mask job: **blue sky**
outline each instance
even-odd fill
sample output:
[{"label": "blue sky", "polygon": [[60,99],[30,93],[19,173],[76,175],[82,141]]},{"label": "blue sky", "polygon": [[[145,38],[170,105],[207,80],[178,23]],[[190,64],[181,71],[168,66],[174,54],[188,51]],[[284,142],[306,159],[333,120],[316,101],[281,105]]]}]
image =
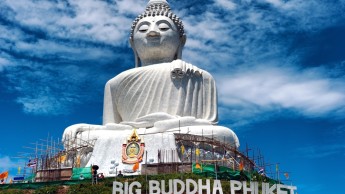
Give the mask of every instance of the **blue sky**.
[{"label": "blue sky", "polygon": [[[236,132],[244,149],[246,143],[255,150],[260,149],[267,163],[279,163],[280,171],[288,171],[293,184],[298,187],[298,193],[311,194],[343,192],[342,184],[345,179],[345,120],[345,29],[344,0],[206,0],[170,0],[171,9],[184,21],[187,40],[182,59],[210,72],[216,80],[218,89],[220,125],[227,126]],[[134,67],[134,59],[128,40],[131,23],[135,17],[143,11],[147,1],[142,0],[1,0],[0,6],[0,120],[2,139],[0,150],[0,171],[9,170],[13,175],[21,162],[14,158],[20,152],[29,151],[22,148],[47,137],[48,133],[55,138],[61,138],[63,131],[67,126],[78,123],[101,124],[102,118],[103,88],[106,81],[123,71]]]}]

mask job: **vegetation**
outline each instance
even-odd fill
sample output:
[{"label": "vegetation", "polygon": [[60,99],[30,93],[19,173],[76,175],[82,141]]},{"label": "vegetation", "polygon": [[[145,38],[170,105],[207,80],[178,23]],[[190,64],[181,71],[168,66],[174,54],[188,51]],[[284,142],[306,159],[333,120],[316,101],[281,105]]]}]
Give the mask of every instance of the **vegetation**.
[{"label": "vegetation", "polygon": [[35,190],[33,194],[56,194],[58,190],[58,187],[60,186],[49,186],[47,187],[43,187],[36,190]]},{"label": "vegetation", "polygon": [[31,192],[26,190],[14,189],[8,189],[6,190],[0,190],[0,194],[31,194]]},{"label": "vegetation", "polygon": [[[92,194],[96,193],[101,194],[111,194],[113,185],[114,178],[108,178],[99,180],[98,184],[92,184],[91,180],[87,180],[81,181],[76,184],[69,184],[65,186],[59,185],[55,183],[49,186],[45,185],[35,189],[29,190],[27,188],[17,189],[8,189],[0,188],[0,194],[63,194]],[[196,181],[199,179],[203,179],[203,184],[205,184],[207,178],[211,178],[204,175],[199,175],[191,173],[177,173],[173,174],[163,174],[144,176],[146,175],[132,176],[128,176],[116,179],[116,181],[124,183],[125,182],[129,182],[129,184],[132,182],[137,181],[141,183],[141,189],[144,194],[148,189],[147,181],[151,180],[165,180],[165,188],[166,192],[169,188],[168,181],[170,179],[179,179],[183,181],[187,179],[192,179]],[[222,180],[221,183],[223,188],[223,192],[227,194],[230,189],[230,182],[227,180]],[[257,173],[252,177],[253,181],[264,182],[270,182]],[[211,189],[213,186],[213,181],[211,181]],[[35,184],[34,182],[30,184]]]}]

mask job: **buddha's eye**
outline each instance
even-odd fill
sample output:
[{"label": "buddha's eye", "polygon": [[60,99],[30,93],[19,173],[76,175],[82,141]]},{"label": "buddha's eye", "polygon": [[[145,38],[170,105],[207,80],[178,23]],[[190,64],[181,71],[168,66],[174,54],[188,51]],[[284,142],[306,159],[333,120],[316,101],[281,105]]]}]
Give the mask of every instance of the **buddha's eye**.
[{"label": "buddha's eye", "polygon": [[145,24],[143,25],[141,25],[138,30],[138,31],[144,33],[142,32],[146,32],[149,28],[149,26]]},{"label": "buddha's eye", "polygon": [[158,28],[162,31],[166,31],[170,29],[170,27],[165,23],[160,23],[158,26]]}]

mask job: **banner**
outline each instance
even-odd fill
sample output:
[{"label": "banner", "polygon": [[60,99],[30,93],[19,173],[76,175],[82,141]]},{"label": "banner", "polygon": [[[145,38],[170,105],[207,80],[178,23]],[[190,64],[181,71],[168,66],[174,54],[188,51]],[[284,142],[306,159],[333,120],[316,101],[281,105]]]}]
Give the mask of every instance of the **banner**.
[{"label": "banner", "polygon": [[13,177],[13,181],[23,181],[24,180],[24,176],[19,176],[21,177]]},{"label": "banner", "polygon": [[89,179],[93,178],[92,177],[91,172],[91,167],[86,167],[84,168],[74,168],[72,169],[72,173],[71,180]]}]

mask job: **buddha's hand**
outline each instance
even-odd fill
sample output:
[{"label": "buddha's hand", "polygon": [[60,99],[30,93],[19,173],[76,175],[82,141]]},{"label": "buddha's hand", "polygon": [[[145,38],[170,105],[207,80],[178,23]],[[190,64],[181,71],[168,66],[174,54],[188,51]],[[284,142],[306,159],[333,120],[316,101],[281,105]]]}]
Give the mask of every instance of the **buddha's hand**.
[{"label": "buddha's hand", "polygon": [[171,78],[174,79],[181,79],[185,77],[186,76],[190,77],[191,76],[197,76],[197,77],[201,76],[202,72],[202,70],[191,64],[185,62],[181,60],[174,60],[172,63],[171,74]]}]

